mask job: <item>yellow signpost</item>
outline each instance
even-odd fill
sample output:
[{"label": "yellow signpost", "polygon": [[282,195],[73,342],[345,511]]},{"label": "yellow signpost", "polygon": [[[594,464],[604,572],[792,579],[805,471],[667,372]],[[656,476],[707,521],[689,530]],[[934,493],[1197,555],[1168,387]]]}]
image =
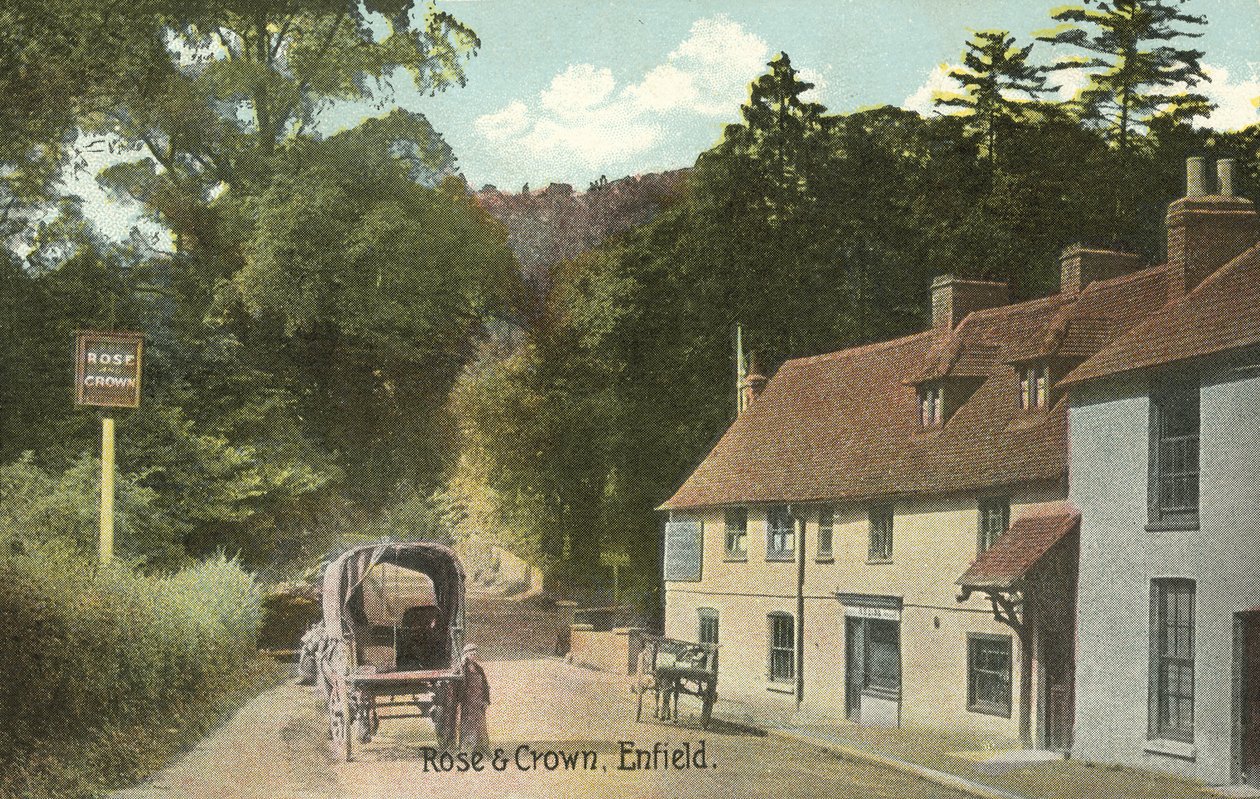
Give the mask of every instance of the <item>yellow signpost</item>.
[{"label": "yellow signpost", "polygon": [[[139,406],[143,351],[143,334],[131,332],[110,332],[80,331],[76,336],[76,404],[109,408],[124,407],[133,408]],[[115,420],[107,409],[102,416],[102,461],[99,556],[102,564],[112,560],[114,541],[115,458]]]}]

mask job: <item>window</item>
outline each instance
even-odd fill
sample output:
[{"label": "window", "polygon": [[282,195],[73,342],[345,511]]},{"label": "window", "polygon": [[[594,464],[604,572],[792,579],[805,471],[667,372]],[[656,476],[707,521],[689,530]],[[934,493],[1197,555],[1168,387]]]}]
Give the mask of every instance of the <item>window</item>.
[{"label": "window", "polygon": [[833,508],[828,506],[820,509],[819,514],[817,548],[817,558],[822,559],[828,559],[832,557],[832,546],[834,515]]},{"label": "window", "polygon": [[1151,408],[1150,486],[1149,491],[1150,521],[1155,524],[1197,524],[1199,505],[1199,443],[1200,421],[1199,393],[1197,381],[1183,379],[1162,384],[1153,392]]},{"label": "window", "polygon": [[1020,370],[1020,408],[1029,409],[1045,407],[1048,403],[1048,386],[1049,382],[1048,369],[1044,364],[1034,364]]},{"label": "window", "polygon": [[787,506],[771,506],[767,512],[767,560],[778,560],[793,559],[795,550],[795,520],[788,511]]},{"label": "window", "polygon": [[719,644],[719,617],[717,609],[707,608],[698,608],[699,619],[698,630],[698,641],[702,643]]},{"label": "window", "polygon": [[792,681],[794,677],[795,638],[793,617],[789,614],[781,613],[769,614],[770,638],[770,681]]},{"label": "window", "polygon": [[919,390],[919,400],[921,416],[921,423],[923,427],[939,426],[943,420],[943,391],[941,385],[937,383],[922,385]]},{"label": "window", "polygon": [[968,633],[968,711],[986,713],[1011,717],[1012,680],[1012,639],[1008,636]]},{"label": "window", "polygon": [[990,549],[994,542],[1009,526],[1009,500],[1005,498],[989,498],[979,500],[978,552],[982,553]]},{"label": "window", "polygon": [[731,508],[726,510],[725,517],[725,547],[727,557],[735,559],[745,559],[747,555],[747,508]]},{"label": "window", "polygon": [[899,641],[899,622],[864,619],[864,688],[876,693],[894,698],[899,697],[901,680]]},{"label": "window", "polygon": [[1172,578],[1152,580],[1150,696],[1150,737],[1194,743],[1194,647],[1195,581],[1186,579]]},{"label": "window", "polygon": [[870,534],[868,554],[868,559],[872,561],[884,561],[891,560],[893,548],[893,515],[891,507],[880,507],[871,509],[869,516],[870,522]]}]

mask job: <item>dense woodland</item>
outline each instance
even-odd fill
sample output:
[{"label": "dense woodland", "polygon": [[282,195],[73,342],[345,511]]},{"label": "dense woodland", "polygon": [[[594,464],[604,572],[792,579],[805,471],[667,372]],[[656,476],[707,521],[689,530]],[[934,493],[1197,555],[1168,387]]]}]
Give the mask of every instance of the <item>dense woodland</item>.
[{"label": "dense woodland", "polygon": [[[560,587],[579,592],[606,579],[601,553],[628,553],[635,588],[646,601],[654,591],[660,518],[655,511],[732,420],[735,406],[734,322],[765,365],[915,331],[927,325],[929,280],[941,272],[1009,281],[1018,299],[1054,291],[1060,249],[1078,240],[1162,258],[1164,209],[1181,192],[1186,155],[1240,158],[1244,193],[1260,189],[1260,126],[1223,134],[1194,126],[1208,109],[1194,36],[1202,21],[1173,2],[1123,0],[1062,8],[1043,40],[1019,42],[1004,31],[981,31],[960,46],[957,88],[930,118],[889,106],[838,115],[807,99],[808,88],[782,53],[752,85],[737,123],[682,176],[593,185],[582,194],[470,192],[449,147],[421,114],[395,111],[331,136],[319,129],[320,114],[336,101],[372,99],[387,108],[396,66],[433,91],[459,91],[477,35],[446,12],[413,10],[408,0],[190,3],[145,0],[110,9],[82,0],[51,0],[38,10],[3,0],[0,136],[0,224],[9,246],[0,264],[0,350],[6,355],[0,401],[0,538],[19,551],[51,537],[92,544],[98,415],[70,404],[72,331],[81,328],[145,330],[149,340],[143,406],[120,417],[121,544],[137,562],[160,569],[222,548],[274,576],[311,561],[347,535],[466,537],[498,541],[540,565]],[[172,248],[136,237],[124,245],[101,237],[57,186],[86,136],[134,151],[137,159],[109,168],[98,178],[171,233]],[[1086,69],[1092,81],[1073,101],[1050,102],[1058,68]],[[621,200],[596,199],[619,185]]]}]

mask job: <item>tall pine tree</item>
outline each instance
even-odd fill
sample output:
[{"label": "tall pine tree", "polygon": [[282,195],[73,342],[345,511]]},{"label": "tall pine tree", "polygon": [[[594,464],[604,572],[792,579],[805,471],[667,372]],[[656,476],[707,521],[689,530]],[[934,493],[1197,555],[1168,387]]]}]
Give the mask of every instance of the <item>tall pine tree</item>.
[{"label": "tall pine tree", "polygon": [[1014,37],[1004,30],[982,30],[974,33],[967,43],[963,66],[955,68],[947,74],[963,88],[963,94],[938,92],[934,97],[935,105],[963,109],[963,113],[973,117],[986,145],[988,159],[991,164],[995,160],[999,126],[1004,122],[1016,121],[1023,116],[1023,107],[1028,101],[1037,99],[1046,89],[1046,78],[1043,70],[1027,62],[1034,44],[1023,47],[1016,46]]},{"label": "tall pine tree", "polygon": [[1122,151],[1128,150],[1134,129],[1154,121],[1183,122],[1210,112],[1214,107],[1203,94],[1192,91],[1199,83],[1210,80],[1201,67],[1202,51],[1176,46],[1175,41],[1202,35],[1176,25],[1205,25],[1206,18],[1181,11],[1184,0],[1091,0],[1057,10],[1051,17],[1063,25],[1038,37],[1043,41],[1080,48],[1089,54],[1060,59],[1052,69],[1084,69],[1089,75],[1089,82],[1076,99],[1083,119],[1104,127],[1113,143]]}]

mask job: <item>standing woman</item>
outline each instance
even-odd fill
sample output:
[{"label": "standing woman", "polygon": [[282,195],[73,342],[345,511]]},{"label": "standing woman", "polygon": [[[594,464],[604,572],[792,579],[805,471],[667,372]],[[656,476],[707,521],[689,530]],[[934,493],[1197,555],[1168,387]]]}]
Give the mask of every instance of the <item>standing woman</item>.
[{"label": "standing woman", "polygon": [[489,746],[486,721],[486,709],[490,702],[489,688],[484,669],[477,660],[477,645],[469,643],[463,648],[462,657],[464,676],[460,707],[459,743],[461,752],[489,752]]}]

